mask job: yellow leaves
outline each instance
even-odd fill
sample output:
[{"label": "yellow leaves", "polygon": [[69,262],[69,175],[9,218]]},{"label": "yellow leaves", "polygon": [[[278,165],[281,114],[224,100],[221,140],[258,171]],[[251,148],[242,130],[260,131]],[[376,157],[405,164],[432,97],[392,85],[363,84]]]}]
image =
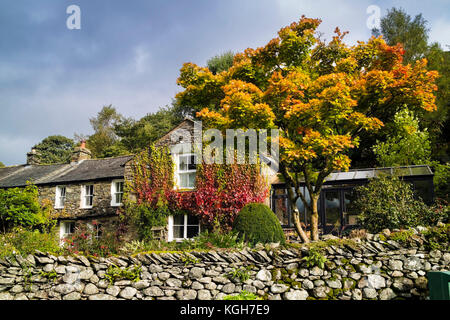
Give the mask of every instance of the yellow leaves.
[{"label": "yellow leaves", "polygon": [[361,127],[368,131],[373,131],[377,130],[383,126],[384,126],[383,122],[378,119],[379,118],[373,117],[368,117],[365,115],[359,112],[352,112],[348,117],[348,121],[353,124],[353,126],[357,127]]},{"label": "yellow leaves", "polygon": [[228,124],[229,123],[229,119],[223,116],[222,115],[222,114],[218,112],[212,111],[206,108],[205,108],[198,112],[197,112],[196,116],[204,121],[207,127],[213,128],[218,127],[222,127]]}]

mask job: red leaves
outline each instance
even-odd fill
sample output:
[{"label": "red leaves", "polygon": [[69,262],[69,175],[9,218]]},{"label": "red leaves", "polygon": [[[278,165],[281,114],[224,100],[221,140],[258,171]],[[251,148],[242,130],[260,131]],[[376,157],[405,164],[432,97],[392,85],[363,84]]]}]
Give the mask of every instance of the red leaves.
[{"label": "red leaves", "polygon": [[213,226],[219,224],[220,228],[226,230],[230,229],[235,218],[238,213],[247,203],[256,202],[263,202],[267,195],[268,189],[259,173],[259,167],[255,165],[220,165],[214,164],[210,165],[202,164],[198,169],[196,180],[196,187],[195,191],[187,192],[182,192],[178,194],[178,200],[179,208],[196,214],[206,225]]}]

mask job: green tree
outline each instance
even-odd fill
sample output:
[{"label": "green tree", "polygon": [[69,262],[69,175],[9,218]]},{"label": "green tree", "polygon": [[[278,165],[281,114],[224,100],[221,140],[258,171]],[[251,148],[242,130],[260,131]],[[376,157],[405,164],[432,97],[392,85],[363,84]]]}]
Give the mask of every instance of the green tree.
[{"label": "green tree", "polygon": [[109,156],[116,156],[122,154],[127,153],[126,149],[116,144],[119,142],[119,138],[115,132],[115,125],[122,121],[123,121],[123,116],[117,112],[117,110],[111,105],[103,107],[96,117],[91,118],[90,122],[94,132],[87,140],[87,146],[95,158],[103,158]]},{"label": "green tree", "polygon": [[234,54],[232,51],[228,51],[222,54],[218,55],[217,55],[211,58],[207,61],[207,66],[210,71],[214,74],[217,74],[223,71],[227,71],[233,64]]},{"label": "green tree", "polygon": [[148,114],[137,121],[131,118],[124,118],[114,126],[114,131],[120,139],[120,145],[129,152],[134,153],[144,149],[170,131],[175,125],[179,123],[179,118],[176,117],[173,107],[167,107],[160,108],[157,112]]},{"label": "green tree", "polygon": [[0,168],[6,167],[5,166],[0,160]]},{"label": "green tree", "polygon": [[420,13],[413,18],[409,15],[403,9],[391,8],[384,17],[381,18],[380,25],[380,29],[374,29],[372,34],[377,35],[382,34],[386,42],[390,45],[395,45],[400,42],[405,50],[403,58],[405,64],[414,63],[415,61],[425,57],[428,51],[428,35],[427,22]]},{"label": "green tree", "polygon": [[391,128],[391,133],[387,135],[387,140],[383,142],[378,142],[373,148],[378,164],[384,167],[410,165],[429,164],[431,160],[431,147],[429,139],[429,135],[425,128],[422,132],[419,127],[419,122],[412,112],[405,109],[396,114],[393,123],[389,125]]},{"label": "green tree", "polygon": [[36,150],[39,163],[44,164],[66,163],[70,161],[73,149],[75,145],[73,140],[69,138],[59,135],[54,135],[46,138],[32,148]]}]

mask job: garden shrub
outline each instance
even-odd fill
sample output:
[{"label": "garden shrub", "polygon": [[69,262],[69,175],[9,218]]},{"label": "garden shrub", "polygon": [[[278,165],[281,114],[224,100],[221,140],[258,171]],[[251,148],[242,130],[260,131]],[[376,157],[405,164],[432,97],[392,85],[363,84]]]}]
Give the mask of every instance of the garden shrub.
[{"label": "garden shrub", "polygon": [[440,221],[446,213],[428,206],[420,199],[416,198],[410,185],[401,180],[395,176],[381,176],[371,180],[367,185],[361,186],[356,188],[358,195],[355,205],[360,212],[359,219],[362,227],[373,233],[377,233],[385,229],[406,228],[420,226],[428,226],[433,225]]},{"label": "garden shrub", "polygon": [[64,250],[66,254],[80,254],[104,257],[119,253],[119,248],[120,242],[115,233],[105,232],[101,229],[101,237],[96,237],[93,229],[88,228],[86,224],[80,224],[75,228],[75,232],[69,237],[64,240]]},{"label": "garden shrub", "polygon": [[41,208],[38,197],[38,188],[34,185],[30,184],[23,188],[18,188],[0,189],[0,227],[4,234],[15,227],[35,228],[48,225],[50,221],[46,215],[48,213],[45,208]]},{"label": "garden shrub", "polygon": [[268,206],[260,203],[252,203],[246,205],[239,213],[235,220],[233,228],[236,231],[249,242],[254,244],[260,242],[262,243],[275,242],[285,243],[285,237],[279,221],[276,216]]},{"label": "garden shrub", "polygon": [[209,232],[211,231],[206,230],[193,239],[193,243],[192,243],[195,248],[205,249],[222,248],[243,248],[244,243],[238,233],[233,231],[229,232],[224,232],[217,230]]},{"label": "garden shrub", "polygon": [[444,224],[446,225],[437,226],[429,228],[423,232],[423,234],[426,240],[425,247],[432,250],[448,250],[449,246],[450,238],[450,224]]},{"label": "garden shrub", "polygon": [[61,252],[61,249],[59,245],[54,231],[49,233],[44,233],[37,230],[28,230],[18,227],[13,229],[10,233],[0,235],[0,256],[10,256],[14,254],[20,254],[23,256],[34,253],[36,249],[42,252],[48,252],[53,254],[57,254]]},{"label": "garden shrub", "polygon": [[450,162],[445,164],[438,164],[434,165],[434,177],[433,179],[435,191],[435,196],[442,199],[446,201],[450,201],[449,199],[450,189]]}]

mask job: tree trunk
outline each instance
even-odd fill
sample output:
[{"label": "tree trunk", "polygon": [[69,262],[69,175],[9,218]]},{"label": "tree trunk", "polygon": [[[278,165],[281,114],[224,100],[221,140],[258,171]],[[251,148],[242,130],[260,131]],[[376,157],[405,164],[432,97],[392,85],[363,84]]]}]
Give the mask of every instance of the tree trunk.
[{"label": "tree trunk", "polygon": [[300,237],[303,241],[305,243],[309,243],[310,241],[306,233],[303,229],[301,225],[300,220],[299,212],[297,208],[296,207],[293,211],[294,224],[297,232]]},{"label": "tree trunk", "polygon": [[319,197],[315,195],[311,195],[311,210],[312,208],[311,217],[311,239],[314,241],[319,240],[319,235],[318,228],[319,222],[318,203],[318,199]]}]

